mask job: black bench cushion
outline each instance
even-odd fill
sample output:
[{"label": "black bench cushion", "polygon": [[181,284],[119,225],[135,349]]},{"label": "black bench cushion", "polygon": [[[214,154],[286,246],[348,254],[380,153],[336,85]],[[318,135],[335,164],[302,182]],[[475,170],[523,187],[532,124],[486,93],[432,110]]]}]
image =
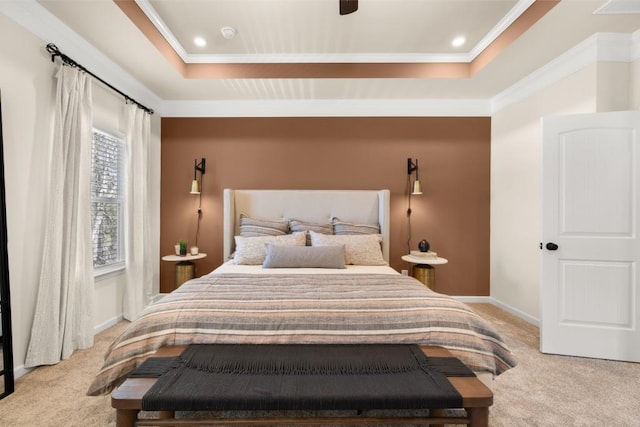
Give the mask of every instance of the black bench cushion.
[{"label": "black bench cushion", "polygon": [[455,358],[427,358],[418,345],[219,345],[189,345],[180,356],[159,362],[156,367],[164,372],[142,399],[142,410],[165,410],[184,411],[207,410],[346,410],[451,408],[462,407],[462,398],[441,371],[449,366],[453,370],[466,375],[474,375]]}]

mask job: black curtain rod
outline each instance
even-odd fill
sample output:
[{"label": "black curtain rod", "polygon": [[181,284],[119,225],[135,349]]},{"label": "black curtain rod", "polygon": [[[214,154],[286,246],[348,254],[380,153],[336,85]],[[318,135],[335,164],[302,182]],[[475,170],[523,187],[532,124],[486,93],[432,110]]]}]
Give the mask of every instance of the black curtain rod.
[{"label": "black curtain rod", "polygon": [[153,110],[145,106],[113,86],[93,73],[77,62],[60,51],[54,43],[50,43],[46,45],[46,50],[51,54],[51,58],[52,62],[58,57],[66,64],[73,67],[77,68],[90,75],[111,89],[124,97],[127,102],[131,102],[137,105],[141,109],[145,111],[150,114],[154,114]]}]

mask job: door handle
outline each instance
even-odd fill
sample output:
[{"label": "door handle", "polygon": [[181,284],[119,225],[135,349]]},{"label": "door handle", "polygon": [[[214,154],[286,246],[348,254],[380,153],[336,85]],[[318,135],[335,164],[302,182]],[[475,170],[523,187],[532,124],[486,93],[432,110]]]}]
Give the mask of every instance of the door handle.
[{"label": "door handle", "polygon": [[554,251],[558,249],[559,248],[558,245],[552,242],[548,242],[545,246],[547,250]]}]

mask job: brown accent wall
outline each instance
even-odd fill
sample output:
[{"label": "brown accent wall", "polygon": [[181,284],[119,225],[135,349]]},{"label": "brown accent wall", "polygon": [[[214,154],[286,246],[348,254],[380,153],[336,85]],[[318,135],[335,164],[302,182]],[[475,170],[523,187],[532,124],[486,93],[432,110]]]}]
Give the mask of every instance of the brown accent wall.
[{"label": "brown accent wall", "polygon": [[[161,255],[171,254],[176,240],[187,239],[190,245],[195,241],[198,197],[187,192],[193,176],[194,159],[206,158],[207,168],[203,184],[201,220],[198,247],[209,256],[197,262],[198,274],[207,273],[222,263],[222,192],[224,188],[261,189],[389,189],[391,193],[391,266],[398,270],[410,267],[399,258],[408,252],[407,201],[407,158],[418,159],[424,195],[412,197],[411,233],[413,250],[423,237],[429,241],[433,250],[449,260],[448,264],[436,267],[436,291],[454,295],[489,295],[490,118],[162,118],[161,237]],[[161,262],[161,292],[174,290],[174,263]]]}]

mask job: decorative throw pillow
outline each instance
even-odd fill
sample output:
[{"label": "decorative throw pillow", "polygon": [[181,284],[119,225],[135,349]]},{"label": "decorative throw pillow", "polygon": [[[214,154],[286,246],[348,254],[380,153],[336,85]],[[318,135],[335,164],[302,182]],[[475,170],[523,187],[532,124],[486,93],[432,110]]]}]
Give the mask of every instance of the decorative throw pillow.
[{"label": "decorative throw pillow", "polygon": [[356,265],[368,265],[372,266],[379,265],[388,265],[383,257],[381,247],[381,237],[376,234],[348,235],[328,235],[320,234],[309,230],[311,237],[312,246],[324,246],[345,245],[345,263]]},{"label": "decorative throw pillow", "polygon": [[265,244],[270,243],[285,246],[305,246],[306,240],[305,233],[301,232],[280,236],[256,236],[252,237],[240,236],[235,236],[235,242],[236,250],[234,254],[234,263],[240,265],[259,265],[263,263],[265,259]]},{"label": "decorative throw pillow", "polygon": [[[322,224],[320,223],[307,222],[295,219],[289,219],[289,225],[291,232],[308,231],[312,230],[318,233],[327,234],[333,234],[333,224],[329,223]],[[307,246],[311,245],[310,237],[307,233]]]},{"label": "decorative throw pillow", "polygon": [[331,220],[333,225],[334,234],[339,235],[348,235],[371,234],[380,234],[380,228],[378,224],[361,224],[353,223],[342,221],[334,216]]},{"label": "decorative throw pillow", "polygon": [[322,268],[341,269],[345,268],[344,245],[338,246],[310,247],[312,246],[283,246],[266,243],[266,257],[262,268]]},{"label": "decorative throw pillow", "polygon": [[260,219],[248,217],[244,214],[240,214],[240,236],[248,237],[259,236],[272,236],[289,234],[289,222],[284,219]]}]

